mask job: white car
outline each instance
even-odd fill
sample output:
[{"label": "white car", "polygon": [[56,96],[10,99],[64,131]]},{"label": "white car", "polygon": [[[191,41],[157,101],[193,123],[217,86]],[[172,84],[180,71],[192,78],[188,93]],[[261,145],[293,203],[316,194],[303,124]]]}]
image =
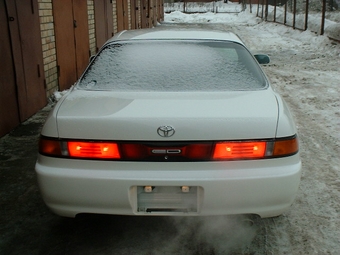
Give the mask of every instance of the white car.
[{"label": "white car", "polygon": [[56,105],[47,119],[41,134],[36,171],[42,196],[48,207],[55,213],[62,216],[73,217],[81,213],[90,213],[132,215],[171,215],[187,216],[253,214],[263,217],[277,216],[288,210],[295,198],[299,186],[301,171],[297,133],[292,117],[284,101],[269,83],[258,62],[268,63],[269,59],[266,55],[253,56],[236,34],[227,32],[173,29],[169,30],[151,29],[121,32],[107,42],[93,59],[80,79]]}]

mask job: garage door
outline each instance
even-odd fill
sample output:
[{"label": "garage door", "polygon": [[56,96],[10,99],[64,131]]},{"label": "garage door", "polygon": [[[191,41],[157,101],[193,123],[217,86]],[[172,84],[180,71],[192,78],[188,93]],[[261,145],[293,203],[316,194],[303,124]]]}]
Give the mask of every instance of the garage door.
[{"label": "garage door", "polygon": [[0,17],[1,21],[0,26],[1,39],[0,48],[2,58],[0,72],[1,105],[0,116],[0,136],[8,132],[17,125],[34,114],[40,109],[46,105],[46,96],[43,63],[40,27],[39,19],[38,4],[36,0],[29,1],[11,0],[0,0]]},{"label": "garage door", "polygon": [[57,0],[53,0],[53,11],[55,31],[56,40],[57,62],[58,67],[59,87],[60,91],[70,88],[80,76],[88,64],[90,55],[89,46],[88,21],[87,6],[87,1],[81,0],[63,1]]}]

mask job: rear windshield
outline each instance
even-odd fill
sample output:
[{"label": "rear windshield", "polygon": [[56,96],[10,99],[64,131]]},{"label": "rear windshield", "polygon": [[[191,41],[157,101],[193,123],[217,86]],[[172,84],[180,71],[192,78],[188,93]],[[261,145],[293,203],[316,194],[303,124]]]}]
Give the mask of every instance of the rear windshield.
[{"label": "rear windshield", "polygon": [[83,89],[92,90],[137,91],[219,91],[242,90],[256,90],[266,87],[266,81],[258,65],[250,54],[243,46],[236,43],[213,41],[164,41],[156,40],[154,41],[133,41],[110,44],[99,53],[79,82],[78,87]]}]

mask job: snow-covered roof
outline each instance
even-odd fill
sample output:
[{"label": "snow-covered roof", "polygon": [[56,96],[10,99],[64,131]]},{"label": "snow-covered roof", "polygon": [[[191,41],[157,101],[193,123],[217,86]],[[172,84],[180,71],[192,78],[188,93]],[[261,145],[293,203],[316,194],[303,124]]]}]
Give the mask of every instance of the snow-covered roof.
[{"label": "snow-covered roof", "polygon": [[202,30],[196,29],[198,30],[186,29],[140,29],[138,30],[126,30],[119,33],[112,38],[108,42],[123,40],[142,40],[173,39],[183,40],[200,39],[223,40],[229,41],[238,42],[236,43],[244,44],[240,38],[232,32],[228,32],[208,30]]}]

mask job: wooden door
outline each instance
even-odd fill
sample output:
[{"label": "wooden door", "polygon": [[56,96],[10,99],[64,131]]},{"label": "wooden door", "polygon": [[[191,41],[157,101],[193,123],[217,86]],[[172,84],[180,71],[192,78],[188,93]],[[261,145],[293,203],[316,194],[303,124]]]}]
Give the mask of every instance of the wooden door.
[{"label": "wooden door", "polygon": [[55,31],[58,72],[59,84],[59,90],[69,89],[80,76],[88,64],[90,52],[89,47],[88,21],[87,10],[87,2],[82,0],[63,1],[57,0],[53,0],[53,11]]},{"label": "wooden door", "polygon": [[131,29],[135,29],[138,28],[136,20],[137,20],[136,13],[136,9],[137,1],[133,0],[131,2],[130,0],[130,5],[131,21]]},{"label": "wooden door", "polygon": [[116,3],[117,19],[117,32],[123,31],[125,26],[124,23],[124,12],[123,1],[117,1]]},{"label": "wooden door", "polygon": [[77,79],[80,77],[89,63],[90,52],[89,41],[88,13],[87,8],[87,1],[81,0],[73,0],[73,16],[75,21],[74,32],[75,37],[76,59],[76,63]]},{"label": "wooden door", "polygon": [[18,95],[21,121],[24,121],[46,105],[46,96],[45,83],[42,48],[41,35],[38,4],[37,0],[33,1],[24,1],[16,0],[16,10],[18,15],[21,53],[23,68],[23,74],[25,79],[25,83],[22,87],[18,85]]},{"label": "wooden door", "polygon": [[20,123],[18,103],[17,100],[16,87],[14,65],[12,54],[10,34],[9,33],[8,22],[14,22],[14,17],[8,17],[6,11],[5,4],[6,3],[2,0],[0,2],[0,55],[2,59],[0,62],[0,137],[7,133],[15,127]]},{"label": "wooden door", "polygon": [[108,0],[96,0],[95,2],[94,0],[95,21],[96,41],[96,45],[97,51],[99,50],[106,41],[114,35],[113,30],[113,12],[112,1]]},{"label": "wooden door", "polygon": [[149,28],[149,7],[148,2],[149,4],[148,0],[141,0],[141,9],[142,7],[141,14],[142,28]]},{"label": "wooden door", "polygon": [[[19,120],[22,122],[34,114],[40,109],[46,105],[46,96],[41,38],[38,4],[37,0],[28,1],[12,0],[2,1],[2,11],[6,10],[7,21],[1,22],[2,26],[7,26],[7,34],[4,30],[4,49],[8,44],[5,42],[9,37],[11,46],[9,51],[12,55],[12,61],[8,57],[9,52],[6,52],[9,63],[13,63],[6,68],[12,68],[12,72],[8,71],[2,78],[6,77],[10,80],[13,80],[13,72],[15,77],[15,84],[16,98],[14,98],[13,89],[8,92],[12,99],[8,99],[11,103],[14,115],[19,111]],[[17,102],[17,107],[13,107],[13,102]]]},{"label": "wooden door", "polygon": [[67,89],[75,82],[77,78],[76,67],[76,54],[74,34],[74,23],[72,5],[72,1],[67,1],[53,0],[53,10],[56,45],[57,60],[58,70],[59,88],[61,91]]},{"label": "wooden door", "polygon": [[124,16],[124,29],[127,29],[125,30],[129,29],[129,12],[128,5],[129,7],[128,0],[122,0],[123,4]]},{"label": "wooden door", "polygon": [[154,26],[157,26],[157,0],[151,0],[151,3],[150,3],[152,7],[151,10],[152,16],[151,20],[152,18],[152,23],[150,23]]},{"label": "wooden door", "polygon": [[160,22],[164,20],[164,1],[162,0],[158,0],[158,13],[157,11],[158,16],[157,20]]},{"label": "wooden door", "polygon": [[119,0],[121,1],[117,1],[117,28],[118,32],[129,29],[129,25],[128,8],[128,4],[127,0]]},{"label": "wooden door", "polygon": [[155,21],[155,16],[156,12],[154,3],[156,1],[152,0],[148,0],[148,7],[149,7],[148,11],[148,15],[149,23],[150,27],[151,27],[156,24]]},{"label": "wooden door", "polygon": [[141,27],[141,0],[138,0],[134,1],[130,1],[135,3],[135,27],[136,29],[140,29]]}]

